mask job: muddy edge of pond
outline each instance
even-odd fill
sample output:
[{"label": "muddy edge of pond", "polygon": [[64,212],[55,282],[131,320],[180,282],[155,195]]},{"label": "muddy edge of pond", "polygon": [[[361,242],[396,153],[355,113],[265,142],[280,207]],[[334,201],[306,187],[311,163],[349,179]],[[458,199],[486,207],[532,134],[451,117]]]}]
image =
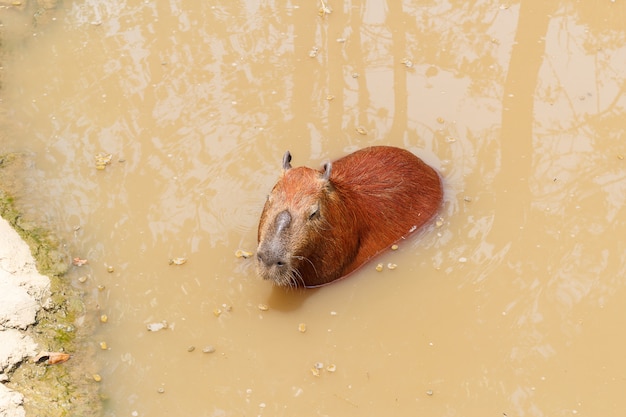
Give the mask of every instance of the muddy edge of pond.
[{"label": "muddy edge of pond", "polygon": [[[0,334],[0,415],[9,417],[20,416],[66,416],[70,415],[97,416],[101,414],[102,404],[97,384],[92,377],[96,370],[95,351],[86,338],[93,332],[93,321],[86,316],[81,292],[74,288],[65,276],[71,259],[58,239],[37,224],[36,219],[28,219],[20,207],[19,193],[21,188],[19,171],[24,169],[28,157],[20,154],[0,155],[0,250]],[[36,361],[36,355],[42,352],[61,352],[70,354],[69,361],[57,364],[47,364],[46,358]],[[7,227],[7,223],[18,233],[18,237]]]}]

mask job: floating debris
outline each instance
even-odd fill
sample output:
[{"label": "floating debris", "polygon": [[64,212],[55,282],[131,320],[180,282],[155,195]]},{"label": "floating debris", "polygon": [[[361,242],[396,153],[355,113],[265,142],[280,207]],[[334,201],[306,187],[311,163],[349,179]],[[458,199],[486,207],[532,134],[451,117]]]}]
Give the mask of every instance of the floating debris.
[{"label": "floating debris", "polygon": [[441,117],[438,117],[436,120],[438,123],[442,124],[446,121]]},{"label": "floating debris", "polygon": [[78,257],[74,257],[72,263],[76,266],[83,266],[83,265],[88,263],[89,262],[85,259],[82,259]]},{"label": "floating debris", "polygon": [[468,259],[465,257],[461,257],[457,260],[461,263],[466,263]]},{"label": "floating debris", "polygon": [[262,311],[266,311],[269,310],[269,306],[265,304],[261,303],[259,304],[258,305],[258,309]]},{"label": "floating debris", "polygon": [[33,359],[35,363],[44,363],[50,365],[63,363],[70,359],[70,355],[66,353],[62,352],[50,352],[44,351],[46,352],[42,352]]},{"label": "floating debris", "polygon": [[395,244],[391,246],[391,250],[396,250],[400,247],[396,244]]},{"label": "floating debris", "polygon": [[165,390],[163,387],[159,387],[157,390],[157,393],[162,394],[166,391]]},{"label": "floating debris", "polygon": [[195,350],[195,346],[192,345],[187,348],[187,352],[193,352]]},{"label": "floating debris", "polygon": [[114,271],[114,267],[109,265],[108,267],[107,265],[107,272],[109,273],[113,273]]},{"label": "floating debris", "polygon": [[235,255],[237,258],[242,258],[246,259],[252,256],[252,252],[246,251],[241,249],[237,249],[239,250],[236,250]]},{"label": "floating debris", "polygon": [[361,134],[362,135],[367,135],[368,132],[367,131],[364,127],[360,126],[356,128],[357,133]]},{"label": "floating debris", "polygon": [[464,199],[465,202],[472,202],[472,198],[468,196],[465,196]]},{"label": "floating debris", "polygon": [[298,327],[298,331],[302,333],[306,332],[306,328],[307,329],[306,323],[299,323]]},{"label": "floating debris", "polygon": [[104,170],[106,166],[110,164],[112,159],[112,154],[100,153],[98,153],[95,157],[96,164],[96,168],[99,170]]},{"label": "floating debris", "polygon": [[78,278],[78,281],[81,283],[85,283],[87,281],[88,277],[85,275],[86,276],[82,276]]},{"label": "floating debris", "polygon": [[187,261],[187,259],[182,257],[177,257],[175,258],[171,258],[169,261],[169,265],[182,265],[186,263]]},{"label": "floating debris", "polygon": [[439,219],[438,217],[435,223],[435,226],[438,228],[442,226],[443,226],[444,223],[443,218],[439,217]]},{"label": "floating debris", "polygon": [[393,270],[397,268],[397,265],[393,263],[388,263],[387,266],[388,269]]},{"label": "floating debris", "polygon": [[151,323],[147,325],[147,327],[148,331],[156,332],[168,328],[168,325],[167,321],[163,320],[165,321],[155,323]]},{"label": "floating debris", "polygon": [[377,270],[375,271],[381,272],[383,269],[383,265],[384,264],[380,263],[378,264],[377,264],[375,269]]},{"label": "floating debris", "polygon": [[204,353],[214,353],[216,349],[215,348],[215,347],[211,345],[208,345],[204,347],[202,351]]},{"label": "floating debris", "polygon": [[320,0],[321,2],[321,6],[318,12],[318,13],[321,17],[325,17],[324,16],[332,13],[332,10],[324,0]]},{"label": "floating debris", "polygon": [[92,377],[95,382],[101,382],[102,378],[99,374],[93,374]]},{"label": "floating debris", "polygon": [[103,285],[98,285],[97,288],[99,291],[103,291],[106,287]]},{"label": "floating debris", "polygon": [[100,316],[100,322],[103,323],[107,323],[108,321],[108,316],[105,314],[104,314]]},{"label": "floating debris", "polygon": [[319,51],[319,48],[315,46],[313,46],[309,53],[309,57],[313,58],[316,57]]},{"label": "floating debris", "polygon": [[101,350],[107,350],[108,348],[108,346],[106,342],[105,341],[101,341],[99,344]]},{"label": "floating debris", "polygon": [[213,310],[213,314],[217,317],[218,317],[222,314],[222,310],[220,308],[216,308]]},{"label": "floating debris", "polygon": [[330,95],[330,94],[326,96],[326,100],[329,101],[330,101],[334,100],[335,96],[334,95]]},{"label": "floating debris", "polygon": [[413,64],[412,60],[409,59],[405,57],[400,61],[405,67],[409,68],[413,68],[414,64]]},{"label": "floating debris", "polygon": [[321,374],[321,372],[325,370],[330,373],[334,373],[335,372],[337,368],[335,364],[329,364],[325,367],[324,363],[320,362],[316,362],[310,369],[310,373],[311,372],[313,376],[319,377]]}]

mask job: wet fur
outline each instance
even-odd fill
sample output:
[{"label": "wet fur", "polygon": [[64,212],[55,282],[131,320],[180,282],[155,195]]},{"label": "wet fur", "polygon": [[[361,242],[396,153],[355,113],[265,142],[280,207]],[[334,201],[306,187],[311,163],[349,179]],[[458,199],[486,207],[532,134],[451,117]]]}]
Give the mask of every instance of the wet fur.
[{"label": "wet fur", "polygon": [[[331,282],[352,272],[368,260],[401,238],[418,229],[435,215],[441,203],[442,193],[440,178],[434,170],[410,152],[399,148],[378,146],[363,149],[339,159],[326,169],[319,171],[304,167],[291,168],[289,153],[285,154],[282,174],[267,200],[260,220],[258,234],[257,266],[260,275],[280,286],[300,286],[313,287]],[[287,226],[276,221],[279,214],[285,211],[289,213],[290,221]]]}]

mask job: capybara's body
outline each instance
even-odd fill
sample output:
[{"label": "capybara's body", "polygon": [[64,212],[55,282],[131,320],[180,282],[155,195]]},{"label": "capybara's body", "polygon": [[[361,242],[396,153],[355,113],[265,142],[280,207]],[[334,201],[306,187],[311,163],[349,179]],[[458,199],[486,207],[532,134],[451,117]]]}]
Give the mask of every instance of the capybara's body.
[{"label": "capybara's body", "polygon": [[359,150],[327,165],[320,171],[305,167],[291,168],[289,151],[283,158],[283,172],[268,198],[261,216],[258,232],[257,268],[260,275],[280,286],[298,286],[313,287],[327,284],[352,272],[372,257],[419,228],[436,214],[441,204],[443,194],[440,178],[436,171],[407,150],[385,146],[376,146]]}]

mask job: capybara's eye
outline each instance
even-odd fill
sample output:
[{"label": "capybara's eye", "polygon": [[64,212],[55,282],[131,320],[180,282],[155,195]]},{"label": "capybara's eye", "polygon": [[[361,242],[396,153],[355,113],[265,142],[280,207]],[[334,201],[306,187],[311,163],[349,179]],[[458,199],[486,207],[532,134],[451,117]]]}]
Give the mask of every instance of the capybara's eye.
[{"label": "capybara's eye", "polygon": [[309,216],[309,220],[313,220],[315,218],[319,215],[319,207],[318,205],[311,207],[311,213]]}]

